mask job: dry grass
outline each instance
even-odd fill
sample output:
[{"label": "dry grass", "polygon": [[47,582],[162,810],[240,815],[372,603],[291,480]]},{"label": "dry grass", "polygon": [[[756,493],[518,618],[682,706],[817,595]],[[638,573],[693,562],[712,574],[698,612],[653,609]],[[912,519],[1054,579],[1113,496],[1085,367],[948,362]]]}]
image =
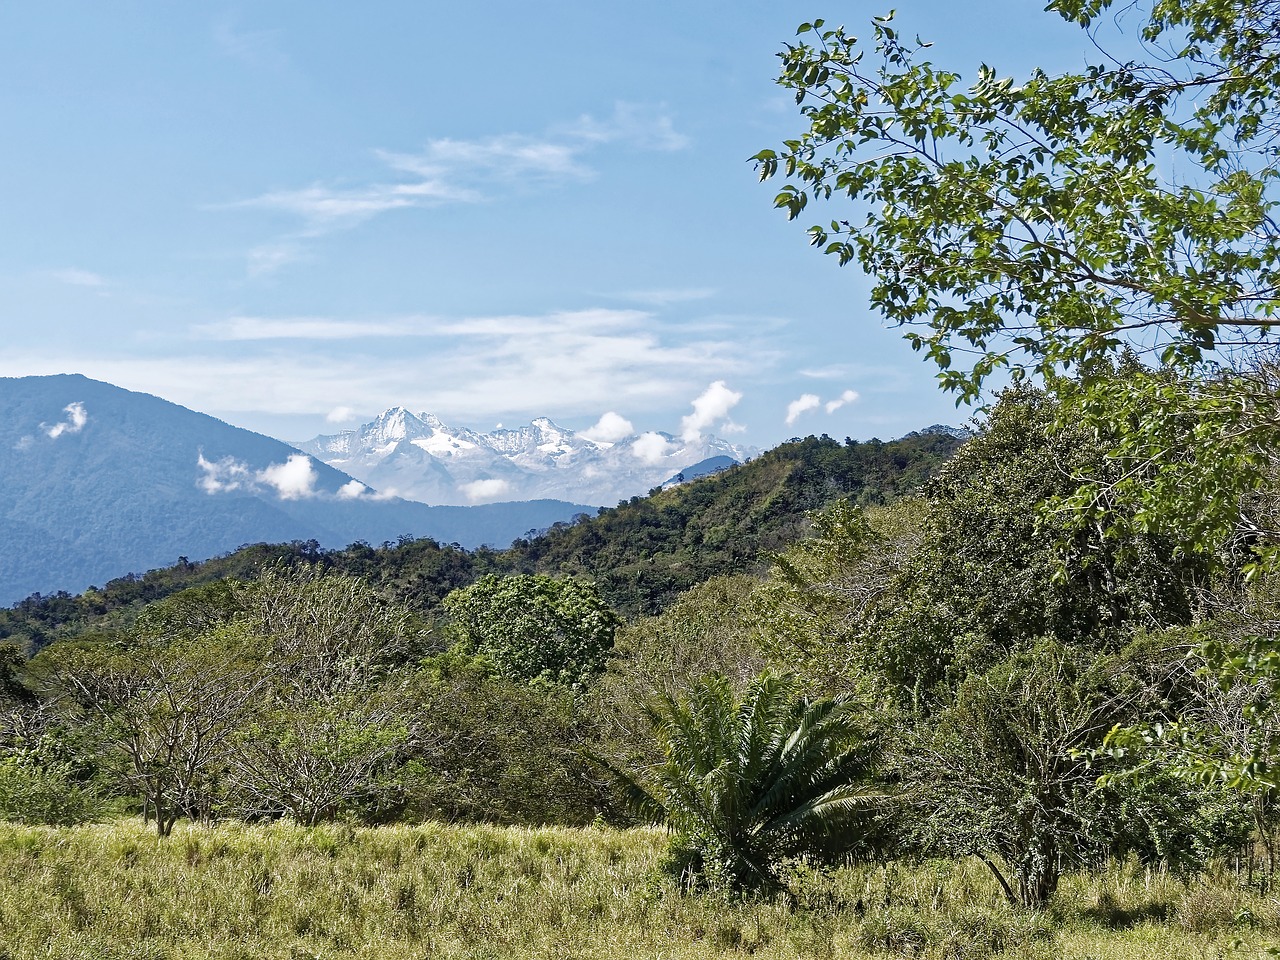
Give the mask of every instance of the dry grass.
[{"label": "dry grass", "polygon": [[358,829],[336,826],[308,830],[288,824],[183,826],[163,842],[133,822],[62,829],[0,825],[0,960],[33,957],[156,960],[207,958],[555,958],[697,958],[753,955],[764,958],[845,958],[910,956],[956,960],[967,958],[1255,958],[1280,930],[1280,904],[1218,877],[1186,884],[1164,875],[1133,869],[1070,878],[1047,912],[1016,913],[999,900],[990,877],[978,864],[942,862],[913,866],[864,867],[797,877],[798,902],[730,902],[710,896],[685,896],[655,877],[665,840],[657,831],[517,829],[436,825]]}]

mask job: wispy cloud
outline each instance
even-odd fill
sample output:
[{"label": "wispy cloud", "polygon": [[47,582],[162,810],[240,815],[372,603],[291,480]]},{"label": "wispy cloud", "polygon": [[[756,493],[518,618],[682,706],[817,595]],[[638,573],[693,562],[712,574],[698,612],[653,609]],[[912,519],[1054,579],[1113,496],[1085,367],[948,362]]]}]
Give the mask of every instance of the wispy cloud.
[{"label": "wispy cloud", "polygon": [[676,130],[673,121],[664,106],[620,101],[615,103],[612,116],[603,120],[584,114],[565,130],[570,138],[597,144],[624,142],[643,149],[662,151],[678,151],[690,146],[690,139]]},{"label": "wispy cloud", "polygon": [[712,288],[681,288],[677,289],[661,289],[628,291],[617,294],[620,299],[632,301],[658,307],[673,304],[707,299],[715,295],[717,291]]},{"label": "wispy cloud", "polygon": [[102,275],[86,270],[75,268],[64,268],[47,271],[45,275],[57,282],[72,286],[99,289],[108,286],[108,282]]},{"label": "wispy cloud", "polygon": [[217,323],[201,325],[194,328],[193,333],[197,338],[228,341],[282,340],[341,340],[401,336],[425,335],[425,331],[408,320],[397,320],[372,322],[336,320],[325,318],[273,318],[238,316]]},{"label": "wispy cloud", "polygon": [[[574,143],[556,142],[519,134],[508,134],[478,140],[438,139],[429,141],[420,153],[412,154],[378,151],[378,156],[393,170],[418,177],[422,183],[435,183],[465,181],[472,184],[518,181],[527,184],[532,181],[553,181],[567,178],[584,179],[594,176],[595,171],[581,161],[582,147]],[[484,195],[472,186],[462,189],[460,199],[475,199]]]},{"label": "wispy cloud", "polygon": [[298,189],[276,191],[226,205],[232,208],[253,208],[278,211],[302,220],[303,228],[298,238],[255,247],[253,252],[260,270],[274,257],[284,263],[296,258],[300,251],[298,239],[353,227],[380,214],[399,209],[428,206],[437,203],[476,200],[480,196],[472,191],[422,179],[412,183],[378,183],[352,188],[339,188],[318,184]]},{"label": "wispy cloud", "polygon": [[144,355],[61,349],[30,354],[6,353],[0,372],[17,376],[57,373],[70,369],[132,389],[145,391],[235,421],[236,410],[257,414],[322,416],[340,406],[369,411],[400,404],[468,422],[542,415],[599,417],[602,410],[651,411],[678,406],[705,391],[709,377],[751,377],[777,364],[781,354],[751,335],[749,325],[726,334],[706,334],[646,311],[595,308],[538,314],[461,317],[395,317],[354,320],[336,317],[236,317],[192,329],[187,347]]},{"label": "wispy cloud", "polygon": [[848,367],[844,365],[832,365],[824,367],[802,369],[797,371],[800,376],[811,379],[837,379],[848,375],[849,371]]},{"label": "wispy cloud", "polygon": [[[337,178],[288,189],[280,189],[221,205],[223,209],[264,210],[296,219],[297,227],[289,234],[255,246],[248,255],[249,275],[264,276],[301,258],[304,241],[336,231],[350,229],[389,212],[450,204],[479,202],[569,181],[585,181],[598,175],[588,156],[601,149],[623,147],[648,151],[673,151],[687,147],[688,139],[676,131],[672,119],[663,107],[619,102],[611,117],[600,119],[587,115],[542,135],[507,133],[477,139],[432,138],[417,152],[374,150],[384,168],[382,176],[361,184]],[[229,51],[245,46],[239,34],[228,34]]]},{"label": "wispy cloud", "polygon": [[222,55],[252,66],[280,70],[289,67],[290,62],[280,45],[281,32],[277,30],[249,30],[241,29],[231,22],[222,22],[214,26],[212,36],[214,46]]},{"label": "wispy cloud", "polygon": [[247,259],[248,273],[252,278],[271,274],[290,264],[308,258],[305,251],[297,241],[282,241],[260,245],[249,250]]},{"label": "wispy cloud", "polygon": [[51,426],[41,425],[48,437],[55,439],[65,434],[75,434],[80,432],[84,427],[89,419],[83,402],[74,402],[67,405],[63,411],[67,414],[67,418]]}]

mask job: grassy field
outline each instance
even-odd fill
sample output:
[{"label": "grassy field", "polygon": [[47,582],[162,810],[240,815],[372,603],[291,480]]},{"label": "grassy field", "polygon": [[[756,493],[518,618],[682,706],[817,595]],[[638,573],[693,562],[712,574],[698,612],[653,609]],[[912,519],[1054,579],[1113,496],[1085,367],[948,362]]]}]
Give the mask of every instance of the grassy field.
[{"label": "grassy field", "polygon": [[708,896],[686,896],[654,877],[665,839],[655,831],[516,829],[435,825],[376,828],[219,825],[212,828],[182,825],[165,842],[132,821],[76,828],[33,828],[0,823],[0,960],[23,958],[244,958],[619,958],[848,958],[902,956],[937,958],[1253,958],[1280,936],[1280,901],[1241,889],[1229,877],[1182,882],[1159,873],[1119,868],[1103,876],[1070,876],[1046,913],[1030,914],[1008,909],[981,864],[952,862],[855,868],[797,878],[798,902],[731,902]]}]

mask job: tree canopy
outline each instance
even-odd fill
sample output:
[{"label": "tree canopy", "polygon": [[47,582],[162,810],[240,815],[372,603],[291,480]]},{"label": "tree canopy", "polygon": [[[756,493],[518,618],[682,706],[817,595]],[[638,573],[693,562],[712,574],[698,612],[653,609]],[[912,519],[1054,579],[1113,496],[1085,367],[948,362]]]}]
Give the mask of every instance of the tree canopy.
[{"label": "tree canopy", "polygon": [[[1185,526],[1191,547],[1212,547],[1237,518],[1236,501],[1268,474],[1280,424],[1271,401],[1280,231],[1273,215],[1278,196],[1276,139],[1280,129],[1280,4],[1272,0],[1146,0],[1109,16],[1112,0],[1054,0],[1047,9],[1084,28],[1102,53],[1088,69],[1054,75],[1038,70],[1020,82],[982,64],[970,83],[927,59],[928,43],[898,29],[892,15],[873,19],[869,43],[819,20],[800,25],[797,42],[785,46],[779,82],[794,93],[806,126],[797,137],[755,156],[762,178],[787,178],[774,203],[796,219],[813,199],[842,202],[837,219],[809,227],[810,243],[872,276],[871,304],[937,366],[943,386],[973,400],[999,370],[1055,384],[1069,373],[1078,384],[1076,414],[1095,424],[1133,419],[1115,451],[1136,464],[1155,463],[1168,482],[1157,486],[1103,484],[1078,504],[1083,509],[1122,494],[1144,504],[1143,523]],[[1136,370],[1124,380],[1109,379],[1116,359],[1131,348],[1174,378]]]}]

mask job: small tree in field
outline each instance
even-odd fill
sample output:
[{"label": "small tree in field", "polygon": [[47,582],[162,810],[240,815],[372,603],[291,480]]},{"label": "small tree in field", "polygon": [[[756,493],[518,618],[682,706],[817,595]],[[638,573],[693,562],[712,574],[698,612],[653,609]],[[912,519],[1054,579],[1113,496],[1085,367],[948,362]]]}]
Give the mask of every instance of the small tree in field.
[{"label": "small tree in field", "polygon": [[265,677],[255,639],[239,625],[227,625],[184,641],[142,636],[126,642],[48,651],[46,659],[60,704],[85,741],[107,767],[116,770],[122,782],[142,797],[145,814],[154,817],[158,835],[167,837],[180,816],[207,814],[212,799],[211,786],[234,752],[234,736],[249,707],[263,689]]}]

